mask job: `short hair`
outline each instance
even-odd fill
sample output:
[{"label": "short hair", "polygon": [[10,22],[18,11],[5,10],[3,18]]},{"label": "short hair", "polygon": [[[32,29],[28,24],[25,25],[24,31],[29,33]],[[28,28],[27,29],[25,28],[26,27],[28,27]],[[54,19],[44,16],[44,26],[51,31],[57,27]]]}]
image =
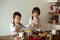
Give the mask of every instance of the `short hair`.
[{"label": "short hair", "polygon": [[41,12],[39,8],[38,7],[34,7],[32,11],[32,15],[34,12],[37,12],[38,15],[40,15],[40,11]]},{"label": "short hair", "polygon": [[17,16],[21,17],[22,16],[21,13],[17,12],[14,12],[13,17],[13,19]]}]

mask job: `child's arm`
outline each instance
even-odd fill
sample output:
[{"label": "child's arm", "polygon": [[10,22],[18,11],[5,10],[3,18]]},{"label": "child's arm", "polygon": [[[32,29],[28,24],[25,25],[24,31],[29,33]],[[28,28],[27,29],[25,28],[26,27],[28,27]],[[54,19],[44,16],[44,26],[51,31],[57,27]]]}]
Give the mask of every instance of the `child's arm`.
[{"label": "child's arm", "polygon": [[32,22],[33,23],[29,24],[30,27],[34,27],[36,25]]},{"label": "child's arm", "polygon": [[11,35],[14,37],[17,36],[17,32],[15,32],[15,27],[13,27],[13,23],[11,23],[10,26]]},{"label": "child's arm", "polygon": [[33,23],[31,17],[29,20],[29,26],[32,27],[36,25]]},{"label": "child's arm", "polygon": [[41,27],[40,19],[39,19],[35,22],[35,26],[37,26]]}]

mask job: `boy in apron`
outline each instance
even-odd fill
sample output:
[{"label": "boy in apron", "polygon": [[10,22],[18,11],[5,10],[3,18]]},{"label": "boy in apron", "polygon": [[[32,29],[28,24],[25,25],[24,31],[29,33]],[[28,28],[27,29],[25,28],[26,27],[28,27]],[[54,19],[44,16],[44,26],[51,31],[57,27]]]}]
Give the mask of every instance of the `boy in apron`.
[{"label": "boy in apron", "polygon": [[13,36],[14,40],[16,40],[20,39],[19,32],[22,32],[23,31],[22,27],[25,27],[20,23],[21,19],[21,13],[17,12],[14,12],[13,17],[13,21],[10,25],[10,29]]}]

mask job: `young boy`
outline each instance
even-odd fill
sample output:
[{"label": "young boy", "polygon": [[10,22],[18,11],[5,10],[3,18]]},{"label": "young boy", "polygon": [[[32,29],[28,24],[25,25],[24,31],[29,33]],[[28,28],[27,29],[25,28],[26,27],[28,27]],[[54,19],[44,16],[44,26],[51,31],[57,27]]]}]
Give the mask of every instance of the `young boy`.
[{"label": "young boy", "polygon": [[10,25],[10,29],[13,36],[15,40],[18,40],[19,36],[19,32],[24,31],[22,29],[23,25],[20,23],[21,19],[21,15],[22,17],[21,13],[17,12],[14,12],[13,17],[13,21]]},{"label": "young boy", "polygon": [[[33,37],[29,37],[30,38],[30,40],[36,40],[37,39],[37,40],[43,40],[43,38],[34,38],[34,34],[35,36],[38,36],[38,35],[44,37],[46,36],[46,33],[43,33],[43,32],[42,33],[37,33],[37,35],[35,34],[36,31],[39,31],[40,32],[41,31],[40,29],[41,29],[40,18],[39,17],[40,17],[40,9],[38,7],[34,7],[32,11],[32,17],[30,17],[30,19],[29,19],[29,26],[32,27],[32,30],[33,31],[32,34],[33,34]],[[39,29],[39,30],[38,29]],[[34,31],[35,31],[35,32]],[[32,35],[31,35],[32,36]]]},{"label": "young boy", "polygon": [[39,15],[40,15],[40,9],[38,7],[34,7],[32,11],[32,17],[30,17],[29,22],[29,26],[38,28],[41,27]]}]

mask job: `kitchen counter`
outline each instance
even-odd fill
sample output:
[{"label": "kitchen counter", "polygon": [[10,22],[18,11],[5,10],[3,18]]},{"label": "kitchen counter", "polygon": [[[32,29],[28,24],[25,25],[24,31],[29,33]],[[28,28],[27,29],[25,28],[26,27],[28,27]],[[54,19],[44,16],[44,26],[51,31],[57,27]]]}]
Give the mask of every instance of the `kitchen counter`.
[{"label": "kitchen counter", "polygon": [[50,27],[52,31],[53,29],[56,30],[60,30],[60,25],[56,24],[57,25],[53,24],[48,24],[48,27]]}]

